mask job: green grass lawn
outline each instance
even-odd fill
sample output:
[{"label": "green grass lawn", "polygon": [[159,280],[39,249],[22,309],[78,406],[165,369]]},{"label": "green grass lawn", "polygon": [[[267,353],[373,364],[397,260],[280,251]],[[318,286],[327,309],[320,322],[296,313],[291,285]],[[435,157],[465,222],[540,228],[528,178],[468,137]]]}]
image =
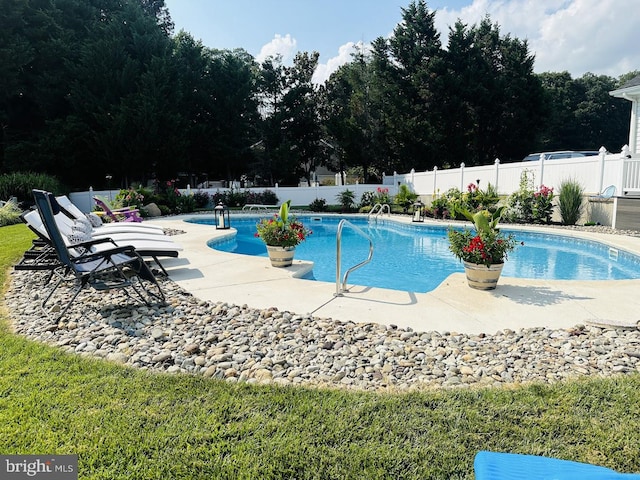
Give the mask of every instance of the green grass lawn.
[{"label": "green grass lawn", "polygon": [[[381,394],[264,386],[233,385],[188,375],[152,374],[65,353],[10,333],[6,311],[0,319],[0,451],[4,454],[78,454],[81,479],[274,479],[278,478],[367,479],[473,479],[473,456],[481,449],[544,455],[598,464],[626,472],[640,471],[640,376],[574,381],[551,386],[539,385],[401,394]],[[4,283],[9,268],[29,245],[31,233],[22,225],[0,228],[0,285]]]}]

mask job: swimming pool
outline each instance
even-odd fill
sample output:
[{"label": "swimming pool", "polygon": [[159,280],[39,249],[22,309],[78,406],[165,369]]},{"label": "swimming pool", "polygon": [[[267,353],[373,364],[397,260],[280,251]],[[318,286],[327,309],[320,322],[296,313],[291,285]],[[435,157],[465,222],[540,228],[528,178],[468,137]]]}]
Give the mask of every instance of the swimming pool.
[{"label": "swimming pool", "polygon": [[[363,217],[347,217],[348,221],[368,233],[374,241],[374,253],[372,262],[350,274],[349,283],[404,291],[425,292],[433,290],[451,273],[464,271],[462,264],[448,251],[447,226],[403,224],[383,219],[371,224]],[[503,231],[513,233],[523,246],[519,245],[506,262],[502,275],[522,278],[572,280],[612,280],[640,278],[640,257],[597,242],[560,235],[504,229]],[[331,216],[298,216],[300,220],[314,232],[310,237],[296,248],[296,259],[314,261],[314,269],[307,279],[336,282],[336,233],[339,221],[345,217]],[[262,241],[254,236],[257,217],[233,218],[232,225],[239,232],[235,238],[209,241],[210,247],[221,251],[267,257],[266,249]],[[342,250],[342,271],[365,259],[368,252],[368,241],[347,226],[343,229]],[[195,218],[188,221],[201,224],[213,224],[213,219]]]}]

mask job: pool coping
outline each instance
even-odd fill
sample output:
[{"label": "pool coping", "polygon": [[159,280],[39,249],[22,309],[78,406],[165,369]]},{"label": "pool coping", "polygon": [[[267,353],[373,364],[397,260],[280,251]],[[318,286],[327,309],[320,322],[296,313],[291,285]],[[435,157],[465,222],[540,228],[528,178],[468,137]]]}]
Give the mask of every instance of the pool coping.
[{"label": "pool coping", "polygon": [[[351,286],[348,293],[337,297],[335,283],[297,279],[312,268],[312,263],[296,260],[291,268],[272,268],[268,259],[217,251],[207,246],[209,240],[235,234],[235,230],[216,230],[214,226],[189,223],[185,220],[199,215],[183,215],[152,220],[166,227],[184,231],[174,239],[184,247],[179,258],[163,260],[171,279],[199,299],[242,305],[259,309],[275,308],[279,310],[337,320],[392,325],[417,331],[430,331],[492,334],[500,330],[542,327],[557,329],[583,324],[635,327],[640,319],[640,280],[575,281],[561,280],[533,280],[502,276],[495,291],[480,291],[468,288],[464,273],[455,273],[446,278],[435,290],[423,294],[369,287]],[[510,224],[504,228],[516,230],[520,229],[597,241],[619,249],[640,255],[640,237]],[[390,221],[411,224],[411,217],[393,216]],[[442,222],[427,222],[423,224],[443,226]],[[452,221],[450,225],[464,225]]]}]

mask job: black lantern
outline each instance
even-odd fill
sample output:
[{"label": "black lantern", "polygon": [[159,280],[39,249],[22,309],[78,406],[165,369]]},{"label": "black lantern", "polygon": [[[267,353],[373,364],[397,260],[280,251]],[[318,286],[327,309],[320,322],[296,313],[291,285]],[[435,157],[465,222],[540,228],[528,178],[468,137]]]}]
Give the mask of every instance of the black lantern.
[{"label": "black lantern", "polygon": [[230,227],[229,208],[222,204],[220,201],[214,209],[214,218],[216,229],[229,229]]},{"label": "black lantern", "polygon": [[424,222],[424,208],[423,210],[424,204],[419,200],[413,204],[413,211],[412,222]]}]

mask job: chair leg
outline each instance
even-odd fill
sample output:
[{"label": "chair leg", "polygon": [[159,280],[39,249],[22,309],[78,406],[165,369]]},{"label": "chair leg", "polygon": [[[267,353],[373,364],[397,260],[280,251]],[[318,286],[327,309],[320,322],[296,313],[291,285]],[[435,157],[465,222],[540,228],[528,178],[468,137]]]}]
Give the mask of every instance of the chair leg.
[{"label": "chair leg", "polygon": [[[133,290],[146,306],[150,306],[154,303],[159,303],[163,305],[166,303],[164,293],[157,282],[147,282],[151,283],[150,288],[145,285],[145,281],[138,277],[138,281],[132,282],[131,287]],[[152,289],[157,290],[157,293],[153,292]]]},{"label": "chair leg", "polygon": [[[86,282],[81,280],[77,280],[77,285],[74,292],[72,297],[65,306],[60,313],[54,320],[54,323],[58,323],[65,315],[68,310],[79,294],[86,284]],[[42,302],[41,307],[47,316],[50,316],[45,307],[46,304],[60,284],[65,280],[64,277],[61,277],[51,291],[45,300]]]},{"label": "chair leg", "polygon": [[81,291],[84,287],[84,286],[83,282],[75,289],[73,296],[55,320],[55,323],[58,323],[64,316]]}]

